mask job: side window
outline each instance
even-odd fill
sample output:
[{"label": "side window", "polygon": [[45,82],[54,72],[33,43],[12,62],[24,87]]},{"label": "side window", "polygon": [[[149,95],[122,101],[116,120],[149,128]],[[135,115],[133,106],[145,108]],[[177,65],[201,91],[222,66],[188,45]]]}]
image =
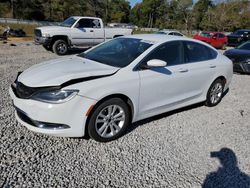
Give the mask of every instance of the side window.
[{"label": "side window", "polygon": [[98,19],[94,19],[96,20],[93,20],[93,28],[101,28],[101,25],[99,20]]},{"label": "side window", "polygon": [[219,38],[224,38],[225,36],[223,34],[219,34]]},{"label": "side window", "polygon": [[149,54],[143,62],[143,64],[146,64],[149,60],[156,59],[162,60],[166,62],[167,62],[167,66],[169,66],[181,64],[183,63],[183,47],[182,42],[178,41],[173,41],[175,42],[168,42],[156,48],[153,52]]},{"label": "side window", "polygon": [[185,43],[184,41],[184,54],[185,54],[184,58],[186,63],[196,62],[209,60],[214,59],[216,58],[217,54],[218,53],[208,47],[204,45],[194,42],[190,42],[186,41]]},{"label": "side window", "polygon": [[214,35],[212,36],[218,38],[219,38],[219,34],[218,33]]},{"label": "side window", "polygon": [[167,35],[175,35],[173,34],[175,33],[171,32]]},{"label": "side window", "polygon": [[80,19],[76,25],[77,28],[93,28],[93,21],[95,20],[91,19]]}]

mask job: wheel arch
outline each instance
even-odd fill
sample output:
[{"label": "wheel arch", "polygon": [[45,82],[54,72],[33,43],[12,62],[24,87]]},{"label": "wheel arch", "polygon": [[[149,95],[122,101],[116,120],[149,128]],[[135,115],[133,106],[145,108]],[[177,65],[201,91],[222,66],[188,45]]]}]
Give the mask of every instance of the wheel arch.
[{"label": "wheel arch", "polygon": [[67,42],[68,45],[72,44],[71,43],[68,36],[66,35],[56,35],[52,37],[51,45],[53,45],[55,41],[60,40],[65,40],[63,41]]},{"label": "wheel arch", "polygon": [[212,83],[218,79],[222,80],[224,83],[225,85],[227,81],[228,80],[224,77],[226,76],[221,76],[223,75],[219,76],[215,79],[214,80]]},{"label": "wheel arch", "polygon": [[87,117],[85,129],[85,134],[89,133],[88,132],[88,125],[90,118],[94,111],[99,105],[105,101],[110,99],[113,98],[120,98],[122,100],[128,105],[130,114],[130,122],[132,122],[134,116],[135,110],[134,105],[131,99],[126,95],[119,93],[114,94],[108,95],[99,100],[94,106],[90,107],[90,111],[88,112]]}]

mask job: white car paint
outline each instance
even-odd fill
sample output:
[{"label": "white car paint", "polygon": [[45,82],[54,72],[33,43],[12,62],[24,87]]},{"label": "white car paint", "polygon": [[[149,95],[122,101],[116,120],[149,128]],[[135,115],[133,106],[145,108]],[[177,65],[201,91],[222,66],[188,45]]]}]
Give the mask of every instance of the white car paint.
[{"label": "white car paint", "polygon": [[108,96],[115,94],[121,94],[126,96],[132,101],[133,113],[132,122],[196,103],[205,101],[208,89],[215,79],[222,76],[226,79],[226,84],[224,90],[228,88],[233,75],[232,62],[226,57],[219,53],[216,58],[212,60],[194,63],[190,63],[166,67],[167,72],[163,73],[149,69],[145,70],[135,70],[135,68],[145,56],[162,44],[171,41],[193,41],[204,45],[215,51],[217,51],[207,44],[184,37],[167,36],[155,34],[151,35],[135,35],[122,38],[131,38],[140,39],[154,44],[124,68],[118,68],[106,65],[75,56],[73,57],[67,57],[32,66],[21,74],[17,80],[27,86],[32,87],[39,87],[60,85],[66,81],[74,79],[94,76],[111,75],[96,79],[84,81],[67,85],[64,89],[76,89],[80,91],[75,97],[65,103],[57,104],[47,103],[31,99],[21,99],[16,96],[10,87],[10,94],[13,100],[14,106],[21,110],[29,117],[34,120],[44,122],[59,123],[69,125],[69,129],[56,130],[58,129],[51,130],[35,127],[23,121],[17,116],[17,120],[31,130],[36,132],[59,136],[81,137],[85,135],[86,122],[88,111],[99,101]]},{"label": "white car paint", "polygon": [[172,30],[165,29],[161,30],[156,33],[161,34],[176,36],[181,36],[185,37],[185,35],[180,32],[176,30]]}]

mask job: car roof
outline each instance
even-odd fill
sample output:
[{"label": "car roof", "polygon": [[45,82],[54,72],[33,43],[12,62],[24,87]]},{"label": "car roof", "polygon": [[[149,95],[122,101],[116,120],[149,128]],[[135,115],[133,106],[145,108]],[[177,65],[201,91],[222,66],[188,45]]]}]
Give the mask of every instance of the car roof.
[{"label": "car roof", "polygon": [[235,30],[238,31],[250,31],[250,29],[238,29],[240,30]]},{"label": "car roof", "polygon": [[159,32],[163,32],[167,34],[167,33],[174,32],[180,33],[180,32],[176,30],[172,30],[164,29],[163,30],[159,30]]},{"label": "car roof", "polygon": [[101,19],[96,17],[80,16],[71,16],[72,18],[77,19],[77,20],[81,18],[94,19]]},{"label": "car roof", "polygon": [[216,33],[225,34],[223,32],[213,31],[202,31],[202,33],[207,33],[218,34]]},{"label": "car roof", "polygon": [[132,38],[139,39],[147,41],[150,41],[154,43],[164,43],[170,41],[179,40],[192,41],[199,42],[196,40],[181,36],[167,35],[151,34],[139,34],[137,35],[133,35],[123,36],[123,38]]}]

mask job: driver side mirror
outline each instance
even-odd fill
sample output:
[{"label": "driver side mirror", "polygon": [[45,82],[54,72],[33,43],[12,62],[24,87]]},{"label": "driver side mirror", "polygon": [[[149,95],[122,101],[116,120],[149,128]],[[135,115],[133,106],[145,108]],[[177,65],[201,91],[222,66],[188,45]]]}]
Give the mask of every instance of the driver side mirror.
[{"label": "driver side mirror", "polygon": [[141,68],[147,69],[151,68],[164,67],[167,65],[167,62],[157,59],[151,59],[153,60],[149,60],[146,64],[147,65],[145,65]]}]

